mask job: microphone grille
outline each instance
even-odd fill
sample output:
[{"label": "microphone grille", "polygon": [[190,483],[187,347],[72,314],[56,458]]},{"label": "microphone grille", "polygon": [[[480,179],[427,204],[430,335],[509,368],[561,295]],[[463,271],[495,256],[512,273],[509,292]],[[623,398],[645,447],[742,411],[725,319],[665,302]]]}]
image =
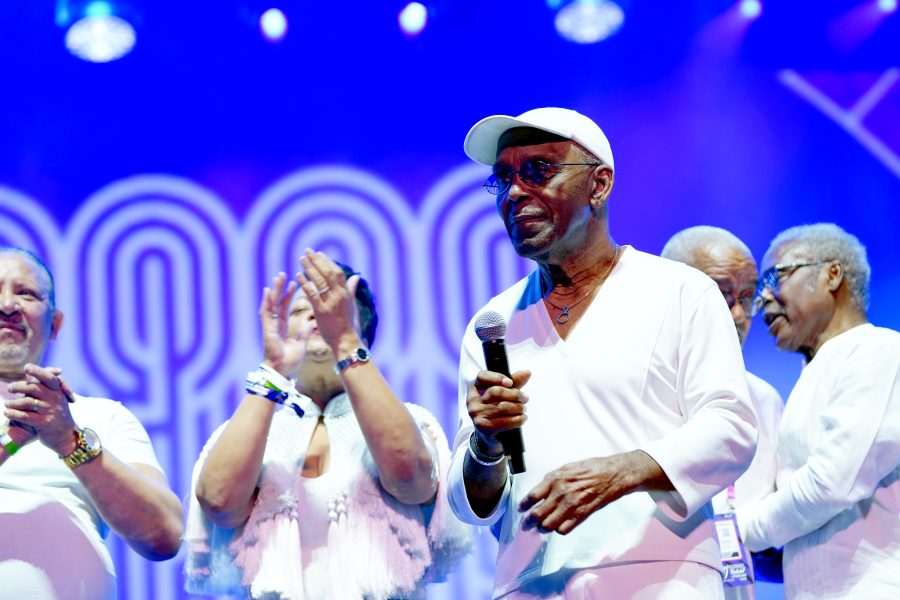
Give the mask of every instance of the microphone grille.
[{"label": "microphone grille", "polygon": [[486,311],[477,316],[474,325],[476,334],[481,342],[504,338],[506,334],[507,326],[506,322],[500,314],[494,311]]}]

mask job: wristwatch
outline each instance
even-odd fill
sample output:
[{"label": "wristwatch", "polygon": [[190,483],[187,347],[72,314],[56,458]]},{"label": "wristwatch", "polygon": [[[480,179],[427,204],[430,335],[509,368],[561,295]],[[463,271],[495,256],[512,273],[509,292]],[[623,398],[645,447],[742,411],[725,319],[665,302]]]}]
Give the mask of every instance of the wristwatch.
[{"label": "wristwatch", "polygon": [[76,443],[76,447],[71,453],[64,457],[61,457],[63,461],[68,467],[73,468],[91,461],[101,454],[102,450],[101,442],[97,434],[92,430],[88,428],[83,428],[74,432],[77,438]]},{"label": "wristwatch", "polygon": [[337,374],[341,374],[344,370],[353,364],[358,363],[363,363],[368,362],[371,358],[371,353],[365,348],[359,347],[351,354],[337,362],[334,366],[334,370]]}]

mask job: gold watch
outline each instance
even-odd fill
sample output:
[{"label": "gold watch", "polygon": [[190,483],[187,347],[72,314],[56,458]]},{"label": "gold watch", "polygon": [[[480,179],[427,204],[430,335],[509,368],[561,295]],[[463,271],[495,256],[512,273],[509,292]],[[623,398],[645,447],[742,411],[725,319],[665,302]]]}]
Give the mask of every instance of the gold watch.
[{"label": "gold watch", "polygon": [[101,442],[96,432],[88,428],[83,428],[75,432],[76,438],[76,447],[71,453],[61,459],[71,469],[91,461],[101,454],[102,450]]}]

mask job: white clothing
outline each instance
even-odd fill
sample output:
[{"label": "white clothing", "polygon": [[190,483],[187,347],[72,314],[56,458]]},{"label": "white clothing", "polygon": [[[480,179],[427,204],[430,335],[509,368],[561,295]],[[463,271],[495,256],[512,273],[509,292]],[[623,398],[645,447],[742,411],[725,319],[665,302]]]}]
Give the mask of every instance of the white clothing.
[{"label": "white clothing", "polygon": [[[109,534],[109,526],[103,521],[87,491],[75,475],[52,450],[35,440],[22,448],[0,467],[0,599],[59,600],[99,600],[116,598],[115,570],[103,539]],[[105,450],[127,464],[145,464],[161,471],[147,432],[133,414],[118,402],[107,399],[75,396],[76,401],[69,406],[76,425],[95,430]]]},{"label": "white clothing", "polygon": [[346,498],[342,496],[341,489],[346,483],[346,474],[329,467],[327,472],[316,478],[303,478],[302,494],[297,494],[297,513],[302,516],[302,525],[299,529],[302,569],[311,576],[304,577],[305,598],[326,598],[328,590],[325,584],[327,580],[326,570],[328,557],[328,532],[331,521],[337,518],[339,513],[346,513]]},{"label": "white clothing", "polygon": [[[712,519],[711,497],[742,474],[753,457],[757,424],[750,401],[740,347],[728,309],[715,283],[698,270],[625,247],[618,263],[566,340],[559,339],[543,301],[539,277],[536,271],[490,301],[484,309],[498,312],[508,323],[505,341],[512,370],[531,369],[532,376],[526,387],[528,420],[522,428],[527,472],[510,477],[495,511],[482,520],[473,512],[465,492],[463,469],[472,424],[466,409],[466,386],[484,366],[482,347],[470,324],[463,341],[460,368],[460,430],[456,438],[448,485],[452,510],[465,522],[483,526],[502,521],[494,594],[496,598],[555,572],[649,561],[691,561],[722,570]],[[523,514],[517,511],[518,502],[550,472],[570,462],[641,449],[657,462],[675,486],[674,492],[629,494],[594,513],[567,536],[520,530]]]},{"label": "white clothing", "polygon": [[[748,371],[746,372],[750,396],[758,421],[758,439],[756,452],[752,461],[746,472],[740,476],[734,485],[734,507],[737,511],[752,510],[752,506],[774,490],[777,471],[776,444],[784,403],[779,393],[767,382]],[[751,600],[755,597],[752,585],[725,588],[725,600]],[[723,490],[712,499],[713,508],[716,514],[726,514],[733,511],[729,506],[727,490]],[[748,555],[747,565],[753,575],[753,565]]]},{"label": "white clothing", "polygon": [[898,597],[900,590],[900,333],[866,324],[851,329],[824,343],[803,371],[788,400],[783,416],[777,447],[778,466],[777,491],[758,502],[754,510],[742,516],[745,539],[752,550],[784,546],[783,566],[785,598],[803,600],[839,598],[867,600]]},{"label": "white clothing", "polygon": [[720,573],[705,565],[693,562],[669,561],[657,561],[622,564],[613,569],[604,567],[579,569],[570,573],[563,571],[546,577],[533,580],[530,584],[502,596],[500,600],[594,600],[627,598],[634,600],[724,600]]},{"label": "white clothing", "polygon": [[[301,419],[289,408],[276,411],[268,434],[256,499],[247,523],[236,529],[219,528],[206,518],[195,497],[196,483],[204,461],[227,423],[222,425],[210,438],[196,464],[186,536],[188,547],[186,590],[202,594],[231,594],[243,597],[292,600],[423,598],[425,583],[442,580],[468,550],[471,543],[469,529],[452,517],[443,497],[443,475],[450,457],[447,441],[436,419],[425,408],[410,404],[406,405],[422,432],[425,443],[432,452],[439,491],[434,505],[403,505],[383,490],[378,480],[377,470],[346,393],[329,400],[323,413],[309,398],[303,397],[301,405],[306,412]],[[330,464],[328,471],[313,480],[300,475],[310,440],[321,415],[328,432]]]}]

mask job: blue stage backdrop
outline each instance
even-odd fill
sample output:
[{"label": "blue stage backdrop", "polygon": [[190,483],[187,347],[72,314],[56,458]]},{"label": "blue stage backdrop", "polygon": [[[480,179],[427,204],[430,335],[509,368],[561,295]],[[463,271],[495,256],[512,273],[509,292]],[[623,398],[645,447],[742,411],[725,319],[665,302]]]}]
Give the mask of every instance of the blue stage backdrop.
[{"label": "blue stage backdrop", "polygon": [[[255,0],[129,2],[139,16],[135,49],[120,60],[102,65],[81,61],[66,52],[52,0],[8,0],[0,11],[0,242],[33,249],[46,258],[57,276],[58,302],[68,318],[48,362],[62,367],[77,391],[121,400],[145,423],[176,493],[187,497],[192,466],[210,432],[229,416],[240,395],[241,381],[262,357],[256,313],[261,289],[278,270],[294,272],[304,247],[318,248],[362,271],[378,294],[381,326],[373,355],[403,398],[436,412],[451,438],[457,427],[456,371],[458,348],[467,321],[482,303],[532,269],[511,251],[491,197],[480,187],[489,170],[467,161],[460,146],[468,127],[484,116],[552,105],[574,108],[601,123],[611,140],[617,167],[610,219],[615,240],[654,253],[680,228],[698,224],[722,225],[744,239],[759,259],[776,232],[799,223],[834,221],[854,233],[867,245],[873,269],[871,320],[900,330],[897,234],[900,216],[900,16],[887,13],[866,21],[877,2],[768,2],[755,19],[740,16],[738,3],[710,0],[667,4],[646,0],[623,2],[625,21],[617,34],[598,44],[582,45],[563,40],[553,28],[562,1],[438,0],[427,3],[429,22],[418,36],[401,35],[396,16],[406,2],[276,2],[288,17],[289,31],[281,43],[264,42],[254,22],[265,5]],[[112,536],[121,598],[131,600],[180,598],[182,557],[161,565],[145,562]],[[457,577],[431,591],[431,598],[489,598],[495,548],[488,532]],[[787,396],[800,368],[799,357],[778,353],[758,322],[746,346],[747,365]],[[767,586],[761,597],[780,598],[779,586]]]}]

